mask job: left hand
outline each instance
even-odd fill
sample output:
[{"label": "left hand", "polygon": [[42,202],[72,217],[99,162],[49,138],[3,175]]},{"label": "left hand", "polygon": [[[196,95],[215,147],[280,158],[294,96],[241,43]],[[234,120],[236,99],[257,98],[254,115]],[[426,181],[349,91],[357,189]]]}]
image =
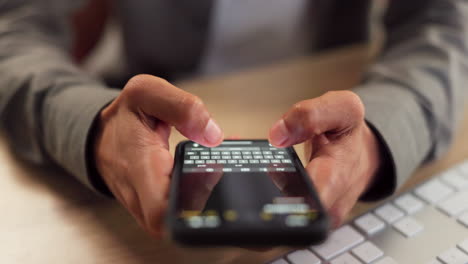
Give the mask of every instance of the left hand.
[{"label": "left hand", "polygon": [[279,147],[286,147],[307,141],[305,146],[308,163],[306,168],[319,194],[321,201],[331,217],[333,225],[336,229],[344,221],[347,215],[359,198],[361,194],[365,192],[372,181],[381,163],[378,142],[375,136],[364,120],[364,107],[359,97],[351,91],[339,91],[335,92],[329,92],[317,98],[303,101],[296,104],[271,128],[269,139],[272,145]]}]

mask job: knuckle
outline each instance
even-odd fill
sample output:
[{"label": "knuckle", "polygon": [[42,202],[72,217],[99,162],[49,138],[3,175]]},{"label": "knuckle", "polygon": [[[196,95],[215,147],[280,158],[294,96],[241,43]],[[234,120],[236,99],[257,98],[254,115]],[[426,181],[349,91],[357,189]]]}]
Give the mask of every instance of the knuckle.
[{"label": "knuckle", "polygon": [[204,104],[202,100],[197,96],[187,93],[186,93],[181,96],[180,101],[180,106],[181,104],[183,111],[184,109],[184,119],[190,119],[191,114],[192,115],[198,115],[204,108]]},{"label": "knuckle", "polygon": [[343,213],[343,210],[337,209],[337,212],[334,217],[335,217],[335,221],[334,222],[336,227],[340,226],[345,220],[345,213]]},{"label": "knuckle", "polygon": [[132,77],[127,83],[123,91],[130,99],[140,98],[141,96],[145,96],[147,92],[150,92],[150,90],[158,89],[167,85],[167,81],[161,78],[155,76],[144,74],[140,74]]},{"label": "knuckle", "polygon": [[145,85],[150,77],[149,75],[141,74],[140,74],[132,77],[127,83],[126,88],[129,89],[136,89]]},{"label": "knuckle", "polygon": [[147,80],[148,76],[144,75],[136,75],[129,80],[123,90],[123,94],[130,100],[134,100],[138,98],[143,94],[146,87]]},{"label": "knuckle", "polygon": [[188,109],[192,110],[200,108],[202,105],[203,107],[203,101],[197,96],[190,94],[184,94],[186,95],[182,96],[181,101],[182,105],[183,105]]},{"label": "knuckle", "polygon": [[365,108],[359,96],[355,93],[351,91],[347,90],[345,91],[340,91],[340,95],[344,103],[344,105],[347,105],[347,110],[349,114],[353,117],[357,119],[363,119],[365,114]]},{"label": "knuckle", "polygon": [[305,100],[297,103],[293,106],[294,112],[302,127],[302,129],[308,133],[313,134],[317,134],[321,133],[319,131],[315,131],[314,125],[315,121],[317,118],[317,112],[310,100]]},{"label": "knuckle", "polygon": [[161,235],[161,221],[162,215],[160,211],[154,209],[152,210],[146,214],[145,221],[145,228],[152,237],[159,238]]},{"label": "knuckle", "polygon": [[307,106],[307,102],[308,101],[304,100],[299,102],[293,105],[293,109],[294,113],[295,113],[300,116],[309,114],[308,113],[309,108],[305,106]]},{"label": "knuckle", "polygon": [[346,219],[346,217],[348,212],[345,207],[339,206],[334,206],[329,210],[329,214],[332,220],[333,225],[335,228],[340,226]]}]

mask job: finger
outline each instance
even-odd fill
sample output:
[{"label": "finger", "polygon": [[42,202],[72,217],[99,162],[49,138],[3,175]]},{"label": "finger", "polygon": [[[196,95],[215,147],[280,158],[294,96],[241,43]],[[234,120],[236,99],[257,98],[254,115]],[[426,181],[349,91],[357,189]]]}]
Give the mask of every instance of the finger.
[{"label": "finger", "polygon": [[133,168],[131,180],[139,199],[144,225],[150,234],[157,238],[161,238],[163,229],[164,216],[167,206],[170,175],[173,165],[173,159],[168,149],[168,145],[169,129],[168,125],[163,123],[159,123],[155,133],[158,144],[151,145],[143,149],[137,161],[131,164]]},{"label": "finger", "polygon": [[223,138],[223,134],[220,128],[211,117],[207,109],[199,98],[174,86],[163,79],[148,75],[139,75],[130,80],[124,90],[128,95],[130,106],[137,109],[141,109],[144,113],[155,117],[173,126],[186,137],[203,145],[208,146],[215,146],[220,144]]},{"label": "finger", "polygon": [[131,214],[136,220],[141,227],[145,227],[145,224],[143,214],[141,207],[140,200],[137,193],[133,187],[129,184],[124,188],[120,188],[118,192],[117,197],[124,206]]},{"label": "finger", "polygon": [[[365,180],[354,177],[347,177],[351,182],[345,185],[342,195],[338,198],[332,206],[331,205],[330,213],[332,220],[333,225],[336,229],[338,227],[345,221],[348,214],[352,209],[367,186],[367,184],[362,184]],[[349,173],[356,173],[357,170],[352,169]]]},{"label": "finger", "polygon": [[302,101],[296,104],[278,121],[273,125],[270,131],[269,138],[271,144],[277,147],[284,147],[300,143],[316,135],[331,131],[341,131],[355,126],[364,116],[364,108],[361,101],[357,95],[349,91],[341,91],[339,92],[329,92],[320,97],[308,100]]},{"label": "finger", "polygon": [[139,196],[145,224],[146,228],[150,234],[157,238],[160,238],[163,226],[164,215],[167,207],[170,173],[173,161],[169,152],[158,147],[155,147],[142,155],[142,161],[137,164],[138,168],[135,173],[139,174],[134,181],[135,188]]},{"label": "finger", "polygon": [[332,220],[332,224],[333,228],[338,228],[346,219],[349,213],[352,209],[356,203],[362,190],[358,188],[349,188],[332,206],[329,211],[330,216]]},{"label": "finger", "polygon": [[320,156],[313,159],[306,167],[306,169],[309,174],[316,189],[318,193],[323,206],[327,209],[331,209],[332,205],[335,203],[346,188],[346,184],[345,184],[341,176],[339,165],[333,158],[326,156]]}]

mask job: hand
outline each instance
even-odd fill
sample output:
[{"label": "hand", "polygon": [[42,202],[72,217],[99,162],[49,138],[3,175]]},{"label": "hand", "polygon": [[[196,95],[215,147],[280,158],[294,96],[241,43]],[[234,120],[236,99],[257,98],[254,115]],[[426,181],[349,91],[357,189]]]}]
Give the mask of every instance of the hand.
[{"label": "hand", "polygon": [[98,171],[107,185],[115,196],[134,217],[142,227],[155,237],[159,238],[161,234],[164,215],[167,205],[170,174],[173,167],[173,159],[169,152],[168,140],[170,133],[170,126],[173,126],[186,137],[205,146],[215,146],[221,143],[224,135],[199,98],[175,87],[169,83],[159,78],[147,75],[138,75],[129,81],[118,98],[100,113],[98,121],[98,130],[95,141],[94,150],[95,160]]},{"label": "hand", "polygon": [[378,141],[373,133],[364,121],[364,107],[359,97],[351,91],[339,91],[335,92],[329,92],[320,97],[299,102],[292,107],[270,130],[270,143],[277,147],[285,147],[307,141],[305,147],[307,157],[309,161],[306,168],[319,194],[321,200],[331,217],[334,228],[338,227],[355,204],[360,196],[370,184],[380,165],[380,157]]}]

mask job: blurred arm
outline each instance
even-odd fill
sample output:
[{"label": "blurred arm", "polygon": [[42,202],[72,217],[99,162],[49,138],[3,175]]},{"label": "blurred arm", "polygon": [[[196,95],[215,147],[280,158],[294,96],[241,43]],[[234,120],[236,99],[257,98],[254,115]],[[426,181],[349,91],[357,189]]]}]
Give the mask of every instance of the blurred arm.
[{"label": "blurred arm", "polygon": [[434,160],[447,150],[462,116],[464,102],[467,90],[465,86],[468,81],[468,49],[467,36],[468,2],[460,0],[417,0],[415,1],[390,1],[385,20],[387,38],[384,50],[373,66],[369,69],[366,80],[355,91],[361,98],[366,108],[366,118],[386,149],[389,161],[365,199],[375,199],[387,196],[406,180],[417,167],[426,162]]},{"label": "blurred arm", "polygon": [[91,78],[76,67],[69,56],[68,48],[70,38],[68,24],[71,12],[81,5],[83,1],[41,0],[7,0],[0,3],[0,108],[1,126],[13,148],[21,157],[38,164],[56,163],[76,176],[84,183],[89,185],[88,175],[85,157],[88,134],[95,118],[102,108],[118,95],[118,91],[106,89],[104,85]]}]

